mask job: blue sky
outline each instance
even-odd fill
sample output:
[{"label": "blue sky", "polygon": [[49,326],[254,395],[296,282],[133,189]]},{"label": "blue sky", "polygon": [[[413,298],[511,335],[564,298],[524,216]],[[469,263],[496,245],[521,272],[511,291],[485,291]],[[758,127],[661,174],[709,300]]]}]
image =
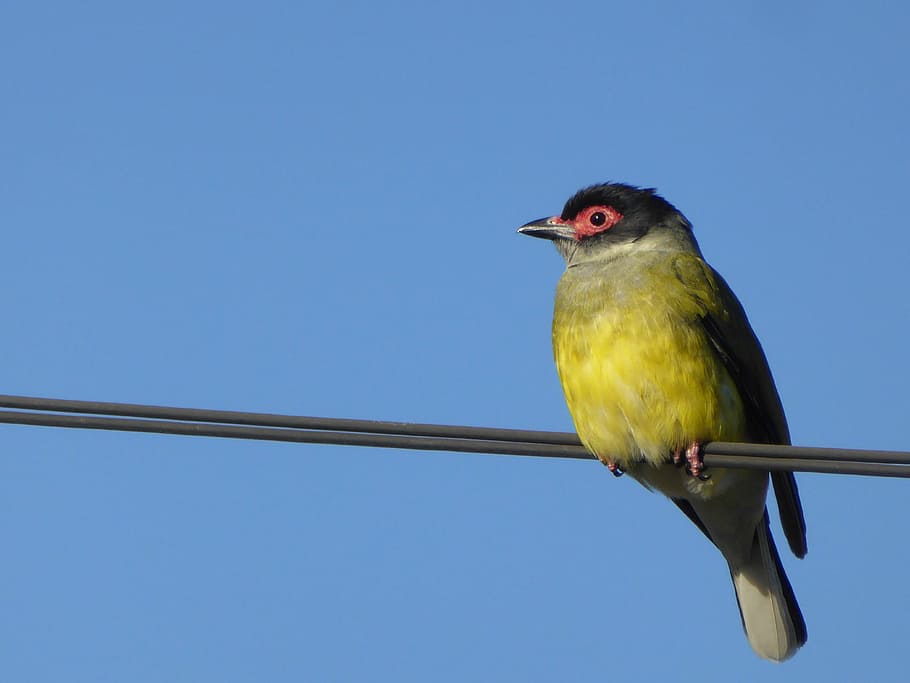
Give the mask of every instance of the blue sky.
[{"label": "blue sky", "polygon": [[[550,355],[548,323],[561,260],[548,245],[515,235],[517,225],[558,210],[576,188],[609,179],[656,187],[692,219],[703,250],[741,297],[767,352],[798,444],[907,450],[909,307],[906,298],[908,140],[907,9],[895,3],[365,3],[20,3],[0,10],[0,207],[3,304],[2,393],[304,414],[565,430],[571,428]],[[784,560],[808,621],[810,643],[791,661],[775,668],[747,648],[724,562],[673,505],[590,462],[357,449],[3,426],[0,430],[0,678],[13,681],[427,681],[778,680],[904,680],[909,549],[900,539],[910,509],[905,482],[820,475],[800,476],[809,530],[809,557]]]}]

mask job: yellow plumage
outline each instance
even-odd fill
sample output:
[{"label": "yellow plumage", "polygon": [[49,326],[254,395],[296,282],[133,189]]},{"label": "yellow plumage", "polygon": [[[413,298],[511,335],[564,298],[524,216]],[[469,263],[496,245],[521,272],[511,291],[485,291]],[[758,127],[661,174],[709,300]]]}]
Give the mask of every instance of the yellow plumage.
[{"label": "yellow plumage", "polygon": [[[554,355],[570,412],[581,440],[594,453],[627,469],[642,459],[655,465],[667,462],[668,454],[695,441],[746,439],[744,409],[736,386],[718,357],[710,351],[710,341],[697,320],[706,311],[706,302],[718,302],[709,268],[695,255],[668,256],[661,252],[649,251],[624,257],[621,271],[612,263],[586,263],[571,267],[561,279],[557,292],[553,329]],[[702,283],[701,297],[680,278],[680,272]],[[712,313],[727,315],[719,304]]]}]

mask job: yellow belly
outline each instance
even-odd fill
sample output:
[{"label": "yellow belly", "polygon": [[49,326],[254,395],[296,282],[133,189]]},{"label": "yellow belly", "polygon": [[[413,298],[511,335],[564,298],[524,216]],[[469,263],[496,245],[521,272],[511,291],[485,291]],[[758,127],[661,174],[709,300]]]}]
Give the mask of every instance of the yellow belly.
[{"label": "yellow belly", "polygon": [[657,282],[643,288],[617,287],[607,282],[595,287],[586,282],[581,291],[570,282],[560,285],[553,328],[554,355],[567,403],[581,441],[602,460],[611,460],[626,469],[639,460],[656,464],[667,461],[671,453],[695,441],[744,440],[746,433],[744,409],[736,387],[697,320],[697,311],[686,309],[685,293],[662,289]]}]

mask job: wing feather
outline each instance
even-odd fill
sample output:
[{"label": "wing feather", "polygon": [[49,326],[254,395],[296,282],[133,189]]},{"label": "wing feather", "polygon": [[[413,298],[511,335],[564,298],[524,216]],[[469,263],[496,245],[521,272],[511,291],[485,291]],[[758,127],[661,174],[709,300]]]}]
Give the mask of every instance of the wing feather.
[{"label": "wing feather", "polygon": [[[766,357],[741,305],[723,278],[701,259],[695,256],[679,256],[674,263],[674,269],[687,288],[700,302],[703,312],[699,319],[709,341],[739,390],[746,412],[747,426],[750,440],[756,443],[790,444],[790,436],[782,405]],[[795,478],[792,472],[772,472],[771,476],[783,528],[790,547],[796,556],[802,558],[807,550],[805,521]]]}]

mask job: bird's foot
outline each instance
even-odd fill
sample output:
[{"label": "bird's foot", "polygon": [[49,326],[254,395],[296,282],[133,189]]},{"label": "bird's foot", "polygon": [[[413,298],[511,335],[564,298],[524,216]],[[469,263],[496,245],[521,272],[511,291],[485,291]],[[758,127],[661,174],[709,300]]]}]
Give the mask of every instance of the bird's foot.
[{"label": "bird's foot", "polygon": [[616,477],[621,477],[624,473],[622,468],[612,460],[606,460],[604,463],[612,474]]},{"label": "bird's foot", "polygon": [[[705,472],[701,443],[697,441],[693,441],[685,450],[685,458],[686,470],[688,474],[702,481],[710,479],[710,475]],[[680,450],[674,452],[673,458],[674,463],[678,464],[682,462],[682,454]]]}]

